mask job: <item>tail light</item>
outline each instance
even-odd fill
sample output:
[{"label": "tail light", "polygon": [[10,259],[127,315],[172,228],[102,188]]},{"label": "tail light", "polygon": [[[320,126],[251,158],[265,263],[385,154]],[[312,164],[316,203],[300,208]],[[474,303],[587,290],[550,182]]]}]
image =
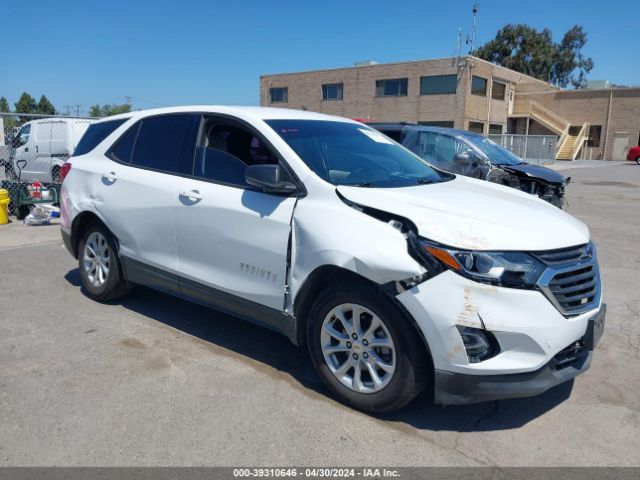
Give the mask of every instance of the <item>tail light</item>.
[{"label": "tail light", "polygon": [[65,178],[71,169],[72,165],[72,164],[68,161],[63,164],[62,165],[60,169],[60,176],[62,182]]}]

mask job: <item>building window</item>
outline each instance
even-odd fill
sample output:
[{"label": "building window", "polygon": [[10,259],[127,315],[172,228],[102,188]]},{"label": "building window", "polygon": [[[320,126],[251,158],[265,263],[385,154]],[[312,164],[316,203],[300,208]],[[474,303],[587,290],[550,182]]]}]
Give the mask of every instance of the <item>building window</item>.
[{"label": "building window", "polygon": [[587,146],[590,147],[600,147],[601,136],[601,132],[602,128],[600,125],[590,125],[589,128]]},{"label": "building window", "polygon": [[323,100],[343,100],[343,83],[333,83],[331,84],[323,84],[322,87]]},{"label": "building window", "polygon": [[503,128],[502,124],[490,124],[489,127],[489,134],[492,135],[501,135],[503,132]]},{"label": "building window", "polygon": [[475,76],[472,76],[471,93],[475,95],[486,96],[487,84],[487,80],[483,78]]},{"label": "building window", "polygon": [[376,97],[395,96],[407,96],[408,86],[408,78],[401,78],[399,79],[394,79],[376,80]]},{"label": "building window", "polygon": [[270,103],[284,103],[288,102],[288,87],[277,87],[275,88],[270,88]]},{"label": "building window", "polygon": [[457,75],[442,75],[421,77],[420,82],[420,95],[455,94],[457,85]]},{"label": "building window", "polygon": [[454,122],[452,121],[421,121],[417,124],[428,126],[442,127],[449,128],[453,128],[454,126]]},{"label": "building window", "polygon": [[493,82],[492,89],[492,99],[499,100],[505,100],[506,86],[506,84],[494,80]]},{"label": "building window", "polygon": [[467,130],[476,133],[480,133],[480,134],[484,133],[484,123],[482,122],[474,122],[472,121],[468,123],[468,127]]}]

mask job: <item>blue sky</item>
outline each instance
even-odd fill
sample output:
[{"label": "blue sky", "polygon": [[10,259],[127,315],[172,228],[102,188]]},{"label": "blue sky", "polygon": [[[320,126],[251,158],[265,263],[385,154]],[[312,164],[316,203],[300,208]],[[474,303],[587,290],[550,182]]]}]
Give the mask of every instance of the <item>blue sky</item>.
[{"label": "blue sky", "polygon": [[[367,59],[384,62],[445,57],[454,54],[458,27],[470,32],[472,0],[379,2],[371,0],[276,1],[158,0],[151,1],[45,0],[7,1],[0,5],[4,49],[0,66],[0,95],[8,98],[12,107],[22,91],[26,91],[37,97],[45,93],[60,111],[67,105],[80,104],[84,113],[92,103],[123,103],[131,95],[135,109],[182,104],[210,103],[251,105],[258,103],[260,74],[349,66],[355,61]],[[640,63],[637,59],[640,45],[640,2],[636,0],[592,1],[539,0],[528,1],[481,1],[478,17],[478,45],[491,38],[506,23],[527,23],[537,28],[550,27],[556,41],[574,24],[582,24],[589,37],[584,53],[594,59],[595,67],[589,78],[610,80],[622,84],[640,84]]]}]

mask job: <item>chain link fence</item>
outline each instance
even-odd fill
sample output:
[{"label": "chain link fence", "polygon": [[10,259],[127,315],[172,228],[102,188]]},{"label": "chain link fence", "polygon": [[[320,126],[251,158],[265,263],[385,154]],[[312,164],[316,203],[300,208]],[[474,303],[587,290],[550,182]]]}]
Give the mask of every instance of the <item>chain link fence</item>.
[{"label": "chain link fence", "polygon": [[0,113],[0,189],[5,189],[10,193],[9,213],[20,219],[26,217],[35,204],[58,204],[61,180],[60,173],[62,164],[69,158],[92,120],[86,117],[50,116],[35,114],[14,114]]},{"label": "chain link fence", "polygon": [[558,136],[554,135],[527,135],[505,134],[500,134],[496,135],[489,135],[488,137],[495,142],[506,148],[527,162],[537,164],[546,164],[555,162],[558,143]]}]

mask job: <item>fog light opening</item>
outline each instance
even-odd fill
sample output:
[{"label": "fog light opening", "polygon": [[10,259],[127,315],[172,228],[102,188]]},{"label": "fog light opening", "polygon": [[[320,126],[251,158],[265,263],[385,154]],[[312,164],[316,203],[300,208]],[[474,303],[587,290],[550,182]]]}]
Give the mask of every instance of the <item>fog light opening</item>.
[{"label": "fog light opening", "polygon": [[478,363],[494,356],[499,352],[497,341],[491,333],[484,330],[466,326],[456,325],[464,345],[469,363]]}]

